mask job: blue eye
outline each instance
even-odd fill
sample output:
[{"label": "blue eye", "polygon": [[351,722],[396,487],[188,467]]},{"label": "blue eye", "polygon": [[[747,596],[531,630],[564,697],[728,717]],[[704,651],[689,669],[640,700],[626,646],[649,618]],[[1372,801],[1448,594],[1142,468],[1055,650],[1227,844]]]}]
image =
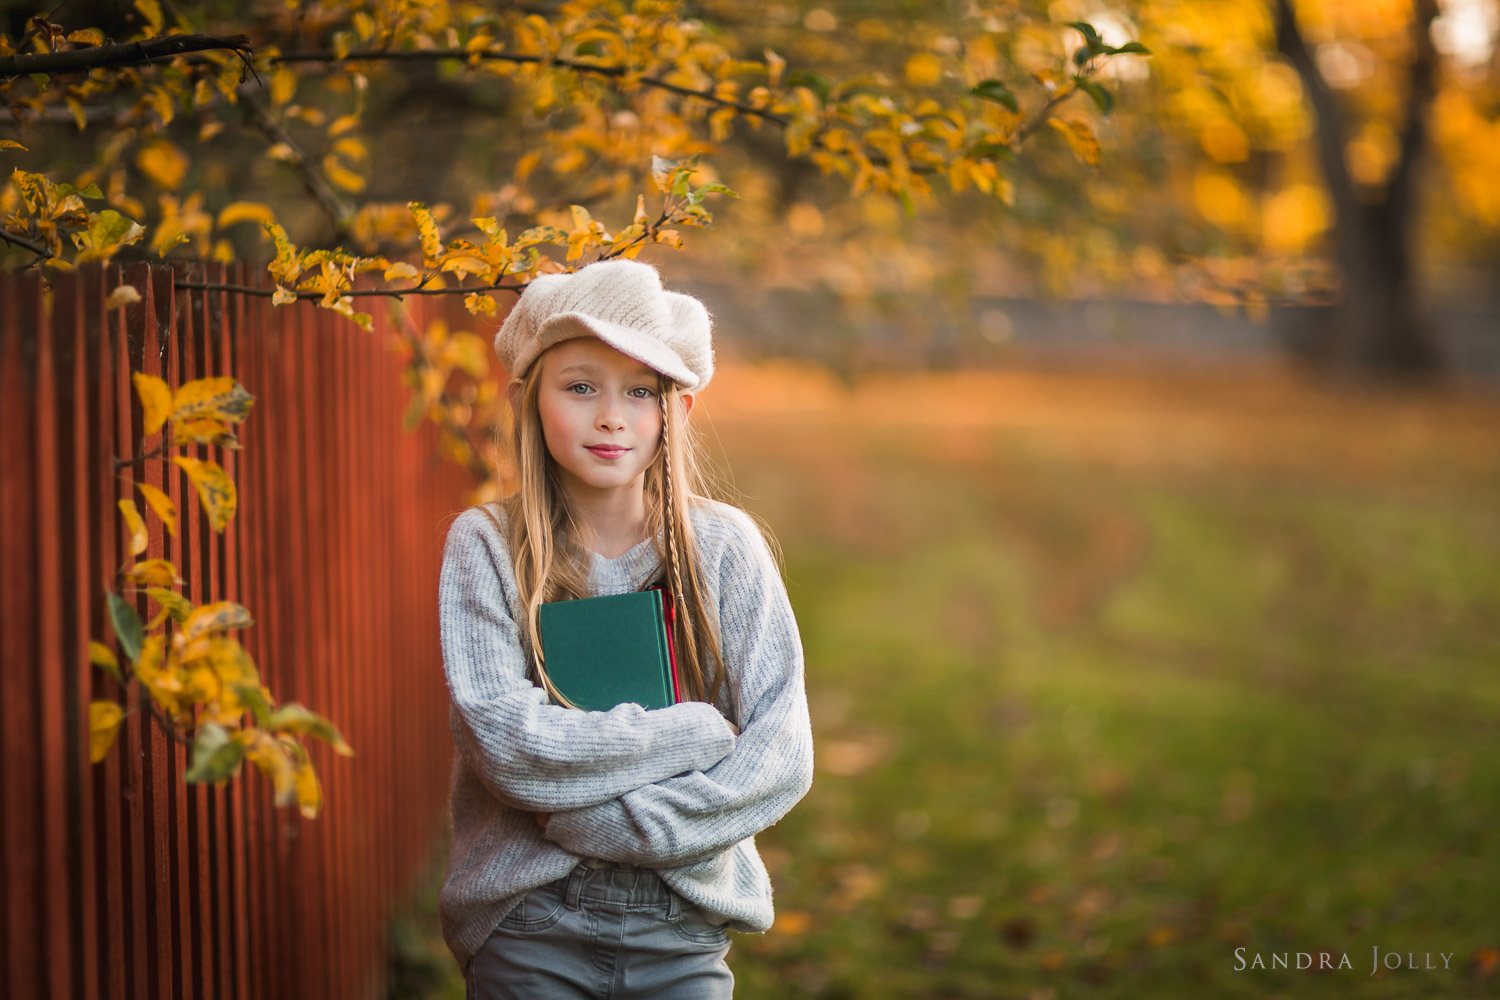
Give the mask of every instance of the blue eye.
[{"label": "blue eye", "polygon": [[[578,382],[567,387],[568,392],[580,395],[593,390],[588,384],[583,382]],[[581,392],[577,390],[582,390]]]},{"label": "blue eye", "polygon": [[653,390],[645,386],[639,386],[630,390],[630,394],[640,399],[645,399],[652,398],[655,394]]}]

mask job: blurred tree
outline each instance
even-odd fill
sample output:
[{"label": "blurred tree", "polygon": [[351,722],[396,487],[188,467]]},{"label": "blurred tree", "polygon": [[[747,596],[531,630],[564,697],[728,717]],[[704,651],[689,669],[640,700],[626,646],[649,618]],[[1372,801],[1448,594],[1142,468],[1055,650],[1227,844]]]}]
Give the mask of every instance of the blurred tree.
[{"label": "blurred tree", "polygon": [[1335,370],[1367,369],[1382,372],[1423,373],[1437,369],[1442,362],[1438,345],[1419,308],[1412,262],[1418,167],[1430,146],[1430,119],[1437,90],[1438,56],[1432,40],[1432,24],[1440,13],[1436,0],[1413,0],[1409,29],[1410,48],[1405,89],[1398,112],[1403,120],[1382,182],[1359,184],[1350,168],[1350,122],[1302,34],[1293,0],[1276,0],[1276,46],[1296,70],[1315,116],[1317,155],[1333,208],[1332,251],[1343,284],[1326,326],[1302,336],[1299,348],[1319,363]]}]

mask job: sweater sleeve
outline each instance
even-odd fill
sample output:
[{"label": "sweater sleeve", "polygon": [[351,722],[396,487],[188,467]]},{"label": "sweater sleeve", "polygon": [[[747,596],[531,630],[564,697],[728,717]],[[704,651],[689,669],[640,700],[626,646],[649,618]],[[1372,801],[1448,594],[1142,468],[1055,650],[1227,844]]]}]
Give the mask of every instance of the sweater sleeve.
[{"label": "sweater sleeve", "polygon": [[628,703],[605,712],[588,712],[546,704],[545,693],[528,679],[518,629],[506,603],[498,560],[509,560],[499,536],[480,510],[460,516],[449,530],[439,583],[440,633],[444,665],[454,711],[449,715],[456,747],[461,758],[498,799],[518,808],[547,812],[585,807],[607,802],[633,789],[679,774],[713,766],[733,747],[736,737],[722,716],[710,705],[693,702],[650,711]]},{"label": "sweater sleeve", "polygon": [[577,855],[657,868],[682,866],[710,857],[776,823],[808,792],[812,778],[812,741],[803,676],[803,656],[797,626],[780,576],[759,532],[746,520],[727,549],[721,571],[721,634],[724,659],[741,717],[742,732],[730,753],[711,767],[660,780],[593,807],[553,813],[546,827],[546,838]]}]

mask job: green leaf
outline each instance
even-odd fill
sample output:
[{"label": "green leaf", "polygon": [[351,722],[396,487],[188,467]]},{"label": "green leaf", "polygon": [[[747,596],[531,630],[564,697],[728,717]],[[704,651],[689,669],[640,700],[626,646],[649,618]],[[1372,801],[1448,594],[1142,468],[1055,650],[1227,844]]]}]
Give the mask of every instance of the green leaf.
[{"label": "green leaf", "polygon": [[1132,41],[1121,46],[1113,48],[1109,50],[1109,54],[1122,54],[1151,55],[1151,50],[1138,41]]},{"label": "green leaf", "polygon": [[144,638],[144,629],[136,608],[112,591],[107,594],[109,616],[122,650],[131,663],[139,659]]},{"label": "green leaf", "polygon": [[970,93],[981,98],[993,101],[1004,106],[1013,112],[1019,112],[1019,105],[1016,95],[1001,81],[993,79],[983,81],[972,88]]},{"label": "green leaf", "polygon": [[251,712],[255,720],[256,726],[264,729],[269,727],[271,710],[261,689],[257,685],[236,683],[229,685],[240,700]]},{"label": "green leaf", "polygon": [[352,756],[354,752],[330,721],[312,712],[299,703],[292,703],[281,707],[271,714],[267,727],[272,731],[287,731],[316,737],[329,743],[338,754]]},{"label": "green leaf", "polygon": [[1079,31],[1084,37],[1086,43],[1091,50],[1103,51],[1104,45],[1094,26],[1087,22],[1080,21],[1067,22],[1067,26]]},{"label": "green leaf", "polygon": [[243,755],[243,746],[233,738],[227,729],[213,722],[207,722],[199,727],[193,749],[192,766],[184,776],[184,780],[190,782],[212,782],[227,778],[237,770]]},{"label": "green leaf", "polygon": [[805,70],[794,70],[786,75],[784,83],[789,88],[800,86],[805,87],[813,91],[823,103],[827,103],[831,90],[831,82],[827,77]]},{"label": "green leaf", "polygon": [[1080,89],[1091,97],[1104,115],[1109,115],[1113,106],[1113,99],[1110,93],[1097,83],[1087,77],[1080,75],[1074,78],[1076,84]]}]

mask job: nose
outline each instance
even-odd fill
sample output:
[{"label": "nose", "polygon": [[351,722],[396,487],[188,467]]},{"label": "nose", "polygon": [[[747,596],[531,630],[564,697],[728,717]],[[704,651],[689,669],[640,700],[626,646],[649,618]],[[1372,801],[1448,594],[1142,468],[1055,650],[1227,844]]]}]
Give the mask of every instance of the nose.
[{"label": "nose", "polygon": [[596,416],[596,427],[601,430],[612,431],[624,429],[625,423],[622,411],[617,401],[609,399],[602,401]]}]

